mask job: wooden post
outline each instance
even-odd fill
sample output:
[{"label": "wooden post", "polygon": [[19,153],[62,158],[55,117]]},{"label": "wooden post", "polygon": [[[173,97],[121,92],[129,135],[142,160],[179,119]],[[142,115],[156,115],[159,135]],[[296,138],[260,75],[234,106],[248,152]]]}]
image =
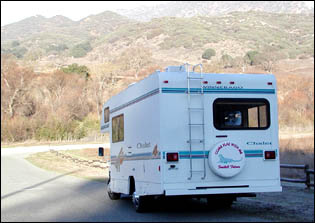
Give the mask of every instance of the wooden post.
[{"label": "wooden post", "polygon": [[307,163],[305,166],[305,170],[304,170],[306,174],[306,183],[308,190],[310,187],[311,180],[310,177],[310,173],[308,172],[309,166]]}]

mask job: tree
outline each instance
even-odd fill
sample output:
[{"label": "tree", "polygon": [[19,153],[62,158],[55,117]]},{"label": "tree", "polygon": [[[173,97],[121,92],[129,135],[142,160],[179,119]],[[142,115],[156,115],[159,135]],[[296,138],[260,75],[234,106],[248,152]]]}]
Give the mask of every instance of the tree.
[{"label": "tree", "polygon": [[257,57],[256,57],[258,53],[258,51],[248,51],[245,56],[244,58],[247,62],[249,64],[252,66],[252,65],[256,65],[257,63]]},{"label": "tree", "polygon": [[224,54],[223,56],[222,54],[221,60],[223,64],[224,68],[229,68],[233,67],[233,59],[230,55],[226,54]]},{"label": "tree", "polygon": [[152,60],[152,55],[151,51],[147,48],[142,47],[138,46],[139,47],[129,48],[122,53],[121,58],[120,56],[117,62],[125,71],[128,70],[134,70],[135,78],[137,80],[140,72],[145,66],[150,64]]},{"label": "tree", "polygon": [[22,115],[29,116],[34,114],[35,107],[30,94],[30,90],[32,89],[32,82],[35,75],[32,71],[27,69],[21,68],[9,57],[5,56],[1,56],[1,114],[10,116],[8,118],[13,118],[18,112]]},{"label": "tree", "polygon": [[264,49],[264,51],[255,55],[255,63],[261,65],[264,70],[268,72],[272,72],[272,69],[277,62],[281,59],[283,59],[286,57],[283,53],[276,49],[271,47],[268,47]]},{"label": "tree", "polygon": [[205,50],[203,54],[202,53],[202,58],[208,60],[210,60],[212,56],[215,56],[216,54],[215,50],[211,48],[210,48],[206,50]]},{"label": "tree", "polygon": [[97,114],[99,119],[102,112],[102,106],[106,99],[110,97],[113,87],[117,84],[117,80],[116,76],[120,73],[121,73],[120,69],[115,65],[109,62],[101,65],[97,67],[94,67],[92,79],[92,81],[90,82],[93,96],[94,100],[94,102],[96,105]]}]

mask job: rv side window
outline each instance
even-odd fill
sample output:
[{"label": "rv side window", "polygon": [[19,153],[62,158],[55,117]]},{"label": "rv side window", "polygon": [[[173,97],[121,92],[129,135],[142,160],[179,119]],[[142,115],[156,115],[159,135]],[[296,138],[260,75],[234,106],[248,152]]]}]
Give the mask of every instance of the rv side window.
[{"label": "rv side window", "polygon": [[270,124],[270,107],[269,102],[265,99],[247,99],[225,98],[216,99],[213,104],[213,110],[214,118],[213,116],[214,124],[215,128],[222,130],[234,130],[263,129],[267,129]]},{"label": "rv side window", "polygon": [[109,121],[109,107],[108,107],[104,109],[104,123],[110,122]]},{"label": "rv side window", "polygon": [[123,114],[120,115],[112,118],[112,141],[113,143],[117,142],[124,141],[124,118]]}]

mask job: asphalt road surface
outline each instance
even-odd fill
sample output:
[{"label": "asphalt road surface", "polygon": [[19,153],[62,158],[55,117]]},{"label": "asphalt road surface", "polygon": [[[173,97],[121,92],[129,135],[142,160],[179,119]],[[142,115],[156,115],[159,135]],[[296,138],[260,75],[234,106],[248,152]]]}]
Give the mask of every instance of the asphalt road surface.
[{"label": "asphalt road surface", "polygon": [[[241,222],[254,221],[314,221],[314,191],[309,195],[313,197],[308,203],[309,207],[313,209],[302,216],[298,216],[299,210],[287,209],[280,205],[265,202],[262,196],[255,198],[241,198],[229,209],[211,209],[202,201],[190,199],[183,200],[173,199],[168,199],[164,201],[153,203],[150,211],[146,213],[136,213],[131,201],[128,197],[118,200],[113,201],[109,199],[106,193],[106,184],[100,182],[87,180],[71,176],[67,174],[59,174],[41,169],[34,166],[24,159],[28,154],[14,153],[12,154],[1,154],[1,222],[18,221],[18,222],[27,221],[55,221],[82,221],[87,222],[110,221],[209,221],[217,222],[228,221],[237,221]],[[269,194],[271,200],[278,199]],[[281,193],[274,193],[278,196],[282,196]],[[305,198],[301,202],[305,203]],[[306,193],[306,198],[309,199]]]}]

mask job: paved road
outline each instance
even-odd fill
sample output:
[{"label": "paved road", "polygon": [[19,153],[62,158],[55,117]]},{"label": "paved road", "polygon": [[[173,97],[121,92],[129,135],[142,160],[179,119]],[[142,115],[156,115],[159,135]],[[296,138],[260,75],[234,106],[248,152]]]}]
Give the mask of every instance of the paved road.
[{"label": "paved road", "polygon": [[16,221],[85,221],[91,222],[104,221],[212,221],[238,221],[242,222],[251,221],[273,221],[282,220],[286,221],[291,218],[278,219],[282,215],[281,207],[273,206],[261,206],[259,201],[245,200],[251,198],[242,198],[228,210],[221,209],[215,210],[211,210],[202,202],[195,200],[169,200],[159,203],[152,204],[153,211],[141,214],[134,211],[131,201],[127,198],[115,201],[110,200],[105,193],[106,185],[104,183],[77,178],[66,174],[60,174],[47,171],[37,168],[23,158],[28,154],[10,154],[6,155],[2,154],[1,159],[1,222]]}]

